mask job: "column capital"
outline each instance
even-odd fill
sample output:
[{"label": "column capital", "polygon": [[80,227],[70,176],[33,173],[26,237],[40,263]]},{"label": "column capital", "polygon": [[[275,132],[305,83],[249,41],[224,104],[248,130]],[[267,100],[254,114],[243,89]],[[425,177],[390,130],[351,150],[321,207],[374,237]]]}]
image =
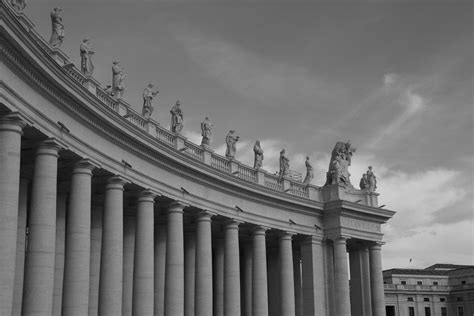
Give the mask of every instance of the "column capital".
[{"label": "column capital", "polygon": [[297,233],[289,231],[281,231],[277,233],[280,240],[288,240],[286,239],[292,240],[292,237],[297,234]]},{"label": "column capital", "polygon": [[161,195],[155,192],[150,189],[145,189],[141,191],[138,196],[137,202],[150,202],[154,203],[155,202],[154,200],[157,196]]},{"label": "column capital", "polygon": [[350,237],[345,235],[340,235],[336,236],[332,236],[328,238],[334,242],[332,243],[343,243],[345,244]]},{"label": "column capital", "polygon": [[74,164],[73,170],[73,174],[91,174],[93,170],[99,167],[100,167],[98,163],[93,162],[90,158],[85,158],[78,161]]},{"label": "column capital", "polygon": [[226,229],[238,229],[239,225],[245,222],[232,218],[228,218],[224,223],[225,230]]},{"label": "column capital", "polygon": [[107,179],[105,190],[114,189],[124,190],[124,185],[129,182],[127,181],[122,177],[118,175],[114,175]]},{"label": "column capital", "polygon": [[59,155],[59,151],[68,148],[66,144],[62,142],[55,138],[49,138],[47,139],[42,141],[38,146],[36,154],[39,155],[52,155],[56,157],[60,156]]},{"label": "column capital", "polygon": [[265,235],[266,233],[266,231],[270,229],[269,227],[261,226],[260,225],[255,227],[252,230],[252,235]]},{"label": "column capital", "polygon": [[386,244],[384,243],[386,242],[377,241],[375,242],[374,242],[368,245],[369,249],[372,250],[381,250],[382,245]]},{"label": "column capital", "polygon": [[32,124],[32,122],[19,112],[12,112],[0,117],[0,131],[5,131],[7,130],[15,132],[22,134],[22,130],[26,125],[31,124]]},{"label": "column capital", "polygon": [[198,212],[196,221],[198,222],[203,221],[209,221],[210,223],[212,216],[213,218],[216,214],[207,210],[202,210]]},{"label": "column capital", "polygon": [[170,203],[167,208],[168,213],[178,212],[179,213],[183,213],[183,210],[184,208],[190,206],[182,201],[176,200]]}]

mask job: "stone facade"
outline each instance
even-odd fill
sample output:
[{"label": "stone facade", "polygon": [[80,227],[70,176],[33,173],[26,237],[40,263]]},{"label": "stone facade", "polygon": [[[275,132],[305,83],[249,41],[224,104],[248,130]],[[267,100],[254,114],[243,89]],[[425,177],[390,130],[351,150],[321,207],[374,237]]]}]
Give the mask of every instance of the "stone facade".
[{"label": "stone facade", "polygon": [[386,316],[430,316],[434,315],[447,316],[469,316],[474,314],[474,266],[464,266],[448,264],[437,264],[424,269],[394,269],[383,271],[384,279],[385,300]]},{"label": "stone facade", "polygon": [[[262,169],[255,169],[214,153],[211,148],[194,144],[178,133],[171,133],[149,118],[145,118],[124,101],[108,94],[94,78],[85,77],[58,48],[54,49],[39,36],[26,16],[2,1],[0,8],[0,168],[0,241],[0,315],[217,315],[323,315],[327,316],[370,315],[381,316],[384,306],[381,262],[382,226],[395,212],[378,207],[377,194],[333,184],[322,188],[289,178],[280,179]],[[352,286],[360,288],[361,294],[351,296],[349,289],[349,269],[353,278]]]}]

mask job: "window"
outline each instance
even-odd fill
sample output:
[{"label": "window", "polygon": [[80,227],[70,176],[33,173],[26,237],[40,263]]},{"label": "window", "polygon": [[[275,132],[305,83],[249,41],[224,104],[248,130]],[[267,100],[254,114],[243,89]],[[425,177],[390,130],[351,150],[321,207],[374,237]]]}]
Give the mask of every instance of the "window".
[{"label": "window", "polygon": [[402,280],[404,281],[401,281],[402,286],[403,285],[406,285],[406,281]]},{"label": "window", "polygon": [[437,280],[436,282],[435,280],[433,283],[434,286],[437,286],[438,284]]},{"label": "window", "polygon": [[412,302],[414,301],[414,298],[413,297],[409,297],[408,296],[407,301]]},{"label": "window", "polygon": [[458,306],[457,311],[458,309],[458,314],[456,315],[460,316],[464,316],[464,310],[462,306]]},{"label": "window", "polygon": [[422,285],[423,284],[422,281],[417,281],[417,285]]},{"label": "window", "polygon": [[440,302],[445,302],[446,299],[442,297],[441,299],[440,297]]},{"label": "window", "polygon": [[424,298],[424,302],[429,302],[431,300],[428,298]]},{"label": "window", "polygon": [[445,307],[441,307],[441,316],[447,316],[447,308]]},{"label": "window", "polygon": [[408,307],[408,315],[411,316],[415,316],[415,311],[414,307]]},{"label": "window", "polygon": [[462,285],[465,285],[466,283],[465,279],[464,281],[463,279],[461,282]]},{"label": "window", "polygon": [[456,300],[458,302],[462,302],[463,301],[462,297],[457,297]]},{"label": "window", "polygon": [[431,316],[431,312],[430,307],[425,307],[425,316]]}]

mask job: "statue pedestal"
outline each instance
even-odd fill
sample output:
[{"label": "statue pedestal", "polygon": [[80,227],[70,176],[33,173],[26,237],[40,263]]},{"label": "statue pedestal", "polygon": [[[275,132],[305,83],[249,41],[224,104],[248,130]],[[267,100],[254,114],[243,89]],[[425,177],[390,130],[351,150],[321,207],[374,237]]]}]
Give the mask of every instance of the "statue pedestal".
[{"label": "statue pedestal", "polygon": [[231,174],[235,175],[239,172],[238,167],[240,162],[233,159],[231,159],[230,162],[230,170]]},{"label": "statue pedestal", "polygon": [[265,170],[259,169],[256,171],[257,175],[257,183],[260,185],[265,185],[265,173],[267,172],[263,171]]},{"label": "statue pedestal", "polygon": [[210,149],[209,146],[202,146],[203,148],[203,158],[204,158],[203,162],[208,165],[211,165],[212,161],[212,156],[213,150]]},{"label": "statue pedestal", "polygon": [[323,200],[324,202],[340,200],[345,200],[346,192],[346,187],[342,185],[338,184],[329,184],[331,185],[324,186],[323,189]]},{"label": "statue pedestal", "polygon": [[175,133],[175,149],[180,150],[184,150],[185,147],[186,149],[185,143],[186,137],[178,133]]},{"label": "statue pedestal", "polygon": [[149,118],[145,124],[145,128],[148,133],[155,137],[157,136],[157,134],[156,130],[159,125],[159,123],[155,121],[150,118]]},{"label": "statue pedestal", "polygon": [[124,116],[127,114],[128,105],[121,99],[117,99],[116,107],[119,114],[119,115]]}]

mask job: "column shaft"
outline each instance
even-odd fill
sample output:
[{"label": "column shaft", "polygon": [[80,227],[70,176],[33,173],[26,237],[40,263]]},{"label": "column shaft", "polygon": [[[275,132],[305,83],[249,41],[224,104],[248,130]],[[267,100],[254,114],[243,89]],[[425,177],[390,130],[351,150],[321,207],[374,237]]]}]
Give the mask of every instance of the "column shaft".
[{"label": "column shaft", "polygon": [[252,315],[259,316],[268,316],[268,299],[267,276],[266,244],[265,235],[265,229],[259,227],[253,231],[253,241],[252,282]]},{"label": "column shaft", "polygon": [[185,238],[184,242],[185,252],[185,264],[185,272],[184,276],[185,280],[185,288],[184,297],[185,303],[184,316],[194,316],[195,300],[195,286],[196,250],[196,233],[194,230],[185,232]]},{"label": "column shaft", "polygon": [[372,310],[372,316],[381,316],[385,315],[385,304],[384,297],[383,278],[381,256],[381,244],[374,244],[369,247],[370,267],[370,280],[371,288]]},{"label": "column shaft", "polygon": [[15,280],[13,300],[12,316],[21,316],[21,308],[23,291],[24,271],[26,244],[26,233],[27,215],[28,193],[28,189],[29,181],[21,177],[20,181],[18,222],[17,241],[16,266],[15,271]]},{"label": "column shaft", "polygon": [[138,200],[138,204],[136,226],[135,253],[133,289],[133,315],[153,315],[154,311],[154,258],[153,254],[154,248],[154,201],[155,195],[148,191],[143,191]]},{"label": "column shaft", "polygon": [[38,149],[36,155],[35,166],[33,178],[31,200],[31,207],[29,215],[29,233],[27,255],[25,267],[25,276],[23,302],[23,313],[28,315],[33,313],[37,314],[52,315],[54,279],[55,253],[56,231],[56,201],[57,179],[58,152],[60,148],[54,141],[49,140],[42,143]]},{"label": "column shaft", "polygon": [[105,189],[105,200],[103,214],[102,246],[101,251],[100,283],[99,286],[99,315],[122,315],[122,295],[123,291],[122,287],[123,277],[123,232],[124,228],[123,221],[123,194],[125,182],[119,177],[113,177],[109,179]]},{"label": "column shaft", "polygon": [[20,167],[21,141],[22,130],[24,126],[20,118],[10,115],[0,118],[0,168],[1,172],[0,179],[0,249],[0,314],[8,315],[12,313],[13,296],[15,277],[15,266],[17,243],[18,215],[19,207]]},{"label": "column shaft", "polygon": [[[90,268],[89,304],[88,315],[90,316],[94,316],[98,315],[99,297],[100,268],[101,251],[102,229],[103,207],[103,203],[100,205],[93,205],[91,213],[91,245]],[[98,198],[94,197],[94,201]]]},{"label": "column shaft", "polygon": [[372,300],[371,296],[370,275],[370,268],[369,251],[367,245],[361,245],[361,260],[362,270],[361,274],[362,280],[362,287],[364,303],[364,316],[372,316],[372,308],[371,304]]},{"label": "column shaft", "polygon": [[90,256],[91,209],[91,181],[93,166],[86,159],[78,163],[74,168],[71,181],[71,187],[69,208],[67,213],[66,230],[66,244],[63,293],[62,310],[62,315],[77,315],[79,316],[88,314],[89,296]]},{"label": "column shaft", "polygon": [[62,304],[64,277],[65,249],[66,222],[66,218],[68,194],[67,192],[58,192],[57,199],[56,233],[55,254],[54,282],[53,297],[53,316],[61,316]]},{"label": "column shaft", "polygon": [[244,261],[243,266],[244,274],[243,294],[242,299],[243,297],[243,311],[244,311],[243,315],[252,316],[252,261],[253,249],[252,245],[249,241],[244,248]]},{"label": "column shaft", "polygon": [[132,316],[133,287],[134,275],[134,256],[135,248],[136,218],[133,214],[136,210],[130,206],[130,209],[125,209],[123,213],[127,214],[124,217],[123,254],[123,275],[122,298],[122,316]]},{"label": "column shaft", "polygon": [[350,301],[349,285],[348,274],[348,264],[346,252],[346,238],[338,238],[334,240],[334,263],[335,271],[334,270],[335,277],[335,293],[337,293],[336,311],[336,315],[341,316],[351,316]]},{"label": "column shaft", "polygon": [[155,231],[155,244],[154,253],[155,259],[154,266],[155,264],[154,277],[154,294],[155,296],[154,301],[154,305],[155,315],[164,315],[164,302],[166,266],[166,249],[167,229],[166,225],[157,225]]},{"label": "column shaft", "polygon": [[279,250],[280,272],[280,312],[281,316],[295,316],[295,295],[294,288],[295,286],[293,272],[292,234],[284,233],[279,239]]},{"label": "column shaft", "polygon": [[167,316],[184,315],[184,262],[183,229],[183,211],[184,205],[177,203],[172,203],[169,208],[168,213],[168,219],[166,251],[167,252],[166,261],[165,290],[164,315]]},{"label": "column shaft", "polygon": [[224,316],[241,316],[240,284],[239,239],[239,231],[238,227],[239,223],[235,221],[230,221],[225,225],[224,248]]},{"label": "column shaft", "polygon": [[213,276],[213,316],[224,316],[224,243],[223,239],[219,237],[215,239],[216,243],[214,247],[213,262],[213,267],[214,271]]},{"label": "column shaft", "polygon": [[212,250],[211,227],[211,214],[203,212],[198,215],[196,226],[196,265],[195,272],[196,276],[195,281],[195,316],[201,316],[212,315],[213,302],[212,281]]},{"label": "column shaft", "polygon": [[325,290],[324,277],[323,250],[321,238],[315,236],[311,236],[304,241],[301,247],[302,267],[303,315],[324,315],[326,311],[325,297],[324,288]]},{"label": "column shaft", "polygon": [[298,316],[303,316],[303,305],[302,284],[302,280],[301,257],[301,250],[300,252],[297,248],[293,254],[294,283],[295,283],[294,289],[295,293],[295,315]]}]

